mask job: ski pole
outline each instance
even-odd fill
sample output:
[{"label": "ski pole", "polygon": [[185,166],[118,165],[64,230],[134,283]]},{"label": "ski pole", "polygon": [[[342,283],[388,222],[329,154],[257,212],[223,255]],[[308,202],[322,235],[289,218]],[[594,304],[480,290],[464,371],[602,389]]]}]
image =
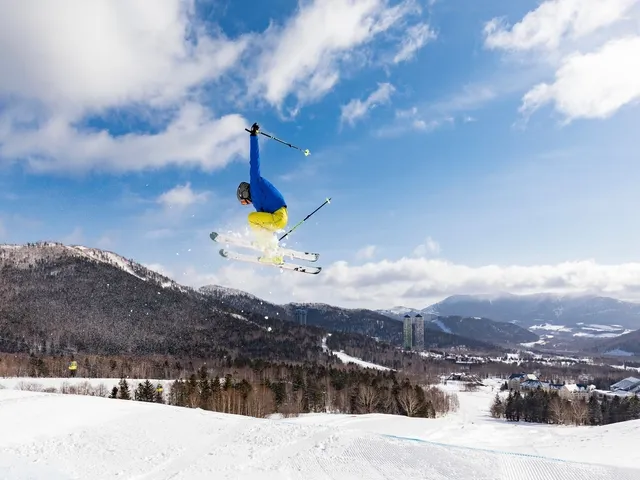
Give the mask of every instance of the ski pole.
[{"label": "ski pole", "polygon": [[[296,146],[277,138],[264,132],[260,131],[257,132],[269,138],[279,142],[290,147],[298,150],[302,152],[306,156],[310,155],[310,151],[307,149],[304,150],[299,147]],[[252,132],[249,129],[245,128],[245,132],[246,131],[250,133]]]},{"label": "ski pole", "polygon": [[290,230],[281,237],[280,237],[278,241],[280,241],[283,239],[292,232],[303,223],[310,217],[325,205],[325,204],[330,203],[331,198],[327,198],[323,204],[321,205],[308,215],[301,221],[297,224]]}]

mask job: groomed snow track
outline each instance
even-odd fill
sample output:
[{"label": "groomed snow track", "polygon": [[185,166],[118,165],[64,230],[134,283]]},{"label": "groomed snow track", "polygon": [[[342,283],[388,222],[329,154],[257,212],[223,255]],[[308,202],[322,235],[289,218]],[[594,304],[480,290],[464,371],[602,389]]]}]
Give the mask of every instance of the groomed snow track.
[{"label": "groomed snow track", "polygon": [[583,480],[638,480],[640,470],[575,463],[532,456],[446,445],[328,425],[299,424],[285,420],[265,420],[138,402],[72,395],[58,395],[0,390],[0,477],[15,480],[125,479],[130,480],[270,479],[337,480],[365,479],[370,480]]}]

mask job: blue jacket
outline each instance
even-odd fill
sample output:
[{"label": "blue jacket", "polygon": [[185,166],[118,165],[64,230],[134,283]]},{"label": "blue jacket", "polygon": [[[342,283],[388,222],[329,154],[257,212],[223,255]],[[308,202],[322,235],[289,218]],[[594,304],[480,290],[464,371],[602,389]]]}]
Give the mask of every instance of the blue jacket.
[{"label": "blue jacket", "polygon": [[260,156],[258,139],[257,135],[250,137],[250,185],[251,201],[257,212],[264,212],[273,213],[282,207],[287,207],[286,203],[281,193],[267,180],[261,176],[260,167]]}]

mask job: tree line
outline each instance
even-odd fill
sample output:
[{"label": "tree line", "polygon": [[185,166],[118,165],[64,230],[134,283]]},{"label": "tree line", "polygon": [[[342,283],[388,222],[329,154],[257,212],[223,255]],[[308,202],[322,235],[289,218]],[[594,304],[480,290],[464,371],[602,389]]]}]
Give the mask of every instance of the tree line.
[{"label": "tree line", "polygon": [[70,393],[105,396],[116,399],[164,403],[176,406],[196,408],[224,413],[237,414],[263,418],[272,414],[280,414],[285,417],[315,412],[358,414],[363,413],[382,413],[415,417],[434,418],[458,409],[457,395],[447,393],[434,386],[423,386],[391,371],[367,370],[356,368],[327,366],[311,363],[298,365],[255,361],[237,370],[213,369],[203,365],[188,376],[174,380],[166,391],[161,391],[148,380],[141,382],[134,390],[124,377],[109,393],[103,385],[91,388],[87,381],[78,386],[65,386],[61,393]]},{"label": "tree line", "polygon": [[220,412],[260,417],[276,414],[288,416],[304,413],[321,412],[356,414],[363,413],[380,413],[431,418],[445,414],[457,407],[457,397],[446,393],[435,387],[424,387],[412,382],[407,378],[399,379],[394,372],[370,371],[307,364],[291,366],[280,366],[280,375],[262,375],[249,379],[229,373],[223,376],[212,375],[204,366],[186,379],[174,380],[168,398],[168,404]]},{"label": "tree line", "polygon": [[623,397],[615,396],[611,398],[605,396],[600,400],[593,395],[587,400],[583,398],[576,398],[571,400],[561,397],[557,391],[546,391],[539,388],[535,390],[530,390],[523,394],[518,391],[510,391],[505,400],[497,393],[489,410],[493,418],[504,418],[508,421],[569,425],[603,425],[636,419],[640,419],[640,399],[636,396]]}]

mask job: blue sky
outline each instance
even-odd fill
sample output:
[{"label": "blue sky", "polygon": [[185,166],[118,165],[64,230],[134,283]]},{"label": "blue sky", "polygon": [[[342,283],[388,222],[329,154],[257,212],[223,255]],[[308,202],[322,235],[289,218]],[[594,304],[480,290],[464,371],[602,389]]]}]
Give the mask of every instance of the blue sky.
[{"label": "blue sky", "polygon": [[[273,301],[319,301],[347,306],[386,307],[401,304],[420,308],[454,293],[588,291],[635,300],[639,283],[637,207],[640,197],[635,180],[640,172],[636,142],[640,92],[640,7],[637,0],[585,1],[579,10],[573,0],[524,1],[380,0],[305,1],[275,0],[250,8],[233,1],[91,2],[67,1],[62,6],[33,8],[29,1],[0,6],[0,233],[0,243],[20,243],[49,240],[109,249],[193,286],[215,283],[246,290]],[[263,174],[279,187],[289,202],[290,227],[329,197],[333,200],[290,237],[288,247],[320,252],[324,271],[315,278],[223,260],[207,235],[212,231],[245,230],[248,210],[235,201],[236,185],[248,177],[248,135],[243,131],[256,120],[265,131],[312,151],[309,157],[262,137]]]}]

